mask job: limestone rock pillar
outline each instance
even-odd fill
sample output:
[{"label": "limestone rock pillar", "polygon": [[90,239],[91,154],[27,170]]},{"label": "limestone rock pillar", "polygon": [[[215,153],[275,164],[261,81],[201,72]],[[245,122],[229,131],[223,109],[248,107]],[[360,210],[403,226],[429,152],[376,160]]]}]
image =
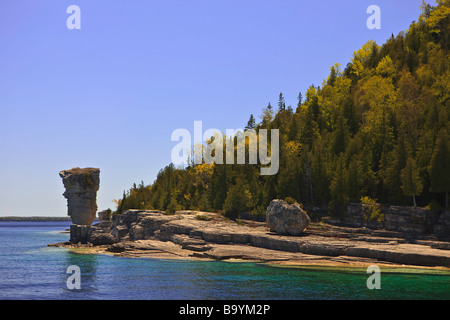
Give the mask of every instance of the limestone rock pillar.
[{"label": "limestone rock pillar", "polygon": [[82,169],[78,168],[74,168],[69,170],[62,170],[59,174],[62,179],[65,188],[64,197],[67,198],[68,206],[68,214],[71,218],[73,224],[78,225],[90,226],[93,222],[96,216],[97,208],[96,198],[99,187],[100,180],[99,175],[101,171],[97,168],[86,168]]}]

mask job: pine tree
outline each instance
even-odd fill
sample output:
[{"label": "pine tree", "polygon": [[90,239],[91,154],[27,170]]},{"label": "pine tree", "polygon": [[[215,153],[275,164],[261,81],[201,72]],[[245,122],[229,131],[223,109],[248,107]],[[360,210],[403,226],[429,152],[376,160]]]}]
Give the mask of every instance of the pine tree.
[{"label": "pine tree", "polygon": [[235,219],[239,217],[240,214],[244,212],[245,208],[245,200],[243,196],[244,189],[241,184],[236,184],[231,187],[228,192],[225,200],[224,207],[225,216],[231,219]]},{"label": "pine tree", "polygon": [[299,113],[301,109],[301,106],[303,102],[303,97],[301,92],[299,92],[297,100],[298,100],[297,104],[296,113]]},{"label": "pine tree", "polygon": [[276,187],[277,197],[283,199],[287,197],[294,198],[298,200],[301,193],[301,183],[302,171],[301,162],[302,162],[300,157],[301,153],[301,146],[299,142],[294,141],[290,141],[282,146],[280,163],[280,167],[282,168],[278,174],[278,179]]},{"label": "pine tree", "polygon": [[228,188],[227,183],[227,174],[226,165],[215,165],[214,167],[213,174],[211,190],[210,196],[212,197],[211,202],[214,209],[218,210],[222,210],[225,200],[227,193]]},{"label": "pine tree", "polygon": [[256,128],[256,124],[255,119],[253,115],[254,114],[251,114],[249,119],[245,128],[245,130],[255,129]]},{"label": "pine tree", "polygon": [[334,177],[331,183],[330,188],[331,199],[330,204],[330,213],[335,216],[343,216],[345,212],[346,206],[348,199],[346,191],[345,174],[343,156],[341,155],[337,161],[337,165],[336,169],[334,173]]},{"label": "pine tree", "polygon": [[348,143],[349,136],[349,132],[346,120],[342,114],[341,113],[338,117],[336,125],[336,129],[334,131],[332,141],[332,149],[334,153],[334,154],[338,155],[343,152],[344,152]]},{"label": "pine tree", "polygon": [[327,85],[333,86],[335,82],[336,78],[338,75],[338,70],[336,70],[335,66],[332,66],[330,69],[330,73],[327,80]]},{"label": "pine tree", "polygon": [[442,128],[439,132],[434,149],[434,150],[430,164],[429,172],[430,176],[431,184],[430,192],[440,193],[445,192],[446,194],[446,203],[445,205],[448,209],[448,194],[450,190],[450,157],[449,136],[446,129]]},{"label": "pine tree", "polygon": [[252,197],[248,189],[243,181],[239,180],[229,190],[226,197],[224,205],[225,216],[231,219],[239,218],[242,213],[246,213],[253,205]]},{"label": "pine tree", "polygon": [[407,157],[407,149],[403,136],[398,136],[398,142],[393,152],[389,156],[388,167],[383,168],[383,172],[382,176],[384,184],[389,192],[389,199],[393,201],[398,203],[402,201],[402,193],[400,193],[402,181],[401,180],[401,170],[406,167]]},{"label": "pine tree", "polygon": [[361,195],[361,167],[360,162],[356,155],[351,159],[346,175],[347,179],[346,181],[348,193],[349,201],[352,202],[359,202]]},{"label": "pine tree", "polygon": [[[295,114],[285,103],[283,95],[279,95],[277,113],[270,104],[262,111],[260,123],[256,124],[255,118],[252,114],[245,129],[280,129],[280,165],[278,174],[271,176],[261,176],[258,165],[216,165],[206,181],[192,159],[185,169],[166,168],[160,171],[155,182],[148,187],[134,185],[117,203],[117,212],[132,208],[172,209],[179,205],[184,208],[200,208],[222,210],[229,194],[227,205],[239,204],[246,189],[246,198],[252,199],[252,207],[263,213],[269,202],[278,196],[289,196],[305,203],[312,202],[318,206],[328,203],[335,214],[344,213],[347,201],[357,201],[366,195],[391,204],[401,204],[412,197],[414,202],[419,194],[423,203],[438,199],[445,194],[447,208],[450,189],[450,160],[449,123],[450,117],[448,81],[449,69],[448,60],[450,39],[449,26],[450,0],[439,0],[436,6],[424,5],[422,14],[409,30],[389,39],[381,48],[374,41],[370,41],[354,53],[354,57],[341,74],[337,66],[332,69],[328,78],[323,81],[322,88],[312,85],[305,92],[305,98],[300,91]],[[245,190],[229,189],[239,184],[246,184]],[[300,151],[289,155],[288,149],[294,146]],[[428,168],[428,172],[423,172],[423,168]]]},{"label": "pine tree", "polygon": [[294,113],[293,110],[292,106],[290,104],[286,109],[287,112],[288,110],[288,113],[292,115]]},{"label": "pine tree", "polygon": [[298,138],[299,131],[297,122],[298,116],[297,114],[293,114],[290,118],[290,120],[288,126],[288,140],[297,140]]},{"label": "pine tree", "polygon": [[267,107],[263,109],[262,114],[260,117],[262,121],[261,120],[260,126],[263,128],[267,128],[273,119],[274,115],[273,107],[271,106],[270,102],[269,102]]},{"label": "pine tree", "polygon": [[407,161],[406,166],[401,171],[401,181],[402,183],[401,188],[405,196],[412,196],[413,200],[414,207],[417,208],[416,201],[416,197],[422,192],[423,186],[422,182],[418,173],[416,163],[413,158],[409,157]]},{"label": "pine tree", "polygon": [[286,110],[285,101],[285,100],[282,93],[280,93],[279,96],[278,106],[279,108],[278,112],[281,112]]},{"label": "pine tree", "polygon": [[311,159],[310,154],[307,147],[306,147],[304,152],[305,154],[303,169],[303,177],[304,183],[306,188],[304,189],[308,190],[309,197],[308,201],[309,199],[310,204],[313,204],[314,202],[313,182],[312,175]]},{"label": "pine tree", "polygon": [[312,170],[312,180],[315,204],[321,205],[329,200],[329,182],[326,165],[324,148],[319,141],[313,149],[311,166]]}]

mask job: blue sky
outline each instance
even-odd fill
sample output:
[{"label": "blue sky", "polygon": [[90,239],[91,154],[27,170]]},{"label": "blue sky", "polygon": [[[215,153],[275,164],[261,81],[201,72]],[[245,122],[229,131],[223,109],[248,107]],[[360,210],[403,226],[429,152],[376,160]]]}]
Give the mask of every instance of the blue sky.
[{"label": "blue sky", "polygon": [[[98,197],[99,210],[115,207],[111,200],[121,197],[123,191],[142,180],[147,184],[154,181],[159,170],[170,163],[171,150],[177,143],[170,140],[172,131],[180,127],[193,132],[194,121],[203,120],[203,129],[216,128],[221,130],[244,127],[251,113],[258,119],[262,109],[270,102],[275,106],[280,92],[284,94],[287,105],[295,106],[299,90],[304,94],[310,84],[320,85],[336,61],[345,67],[355,50],[371,39],[382,45],[390,36],[408,28],[409,24],[419,16],[421,0],[353,0],[349,1],[255,0],[45,0],[1,0],[0,5],[0,216],[64,216],[67,212],[63,184],[57,172],[74,167],[98,167],[101,171],[101,182]],[[81,30],[70,30],[66,27],[67,7],[74,4],[81,8]],[[381,30],[370,30],[366,27],[367,7],[374,4],[381,8]]]}]

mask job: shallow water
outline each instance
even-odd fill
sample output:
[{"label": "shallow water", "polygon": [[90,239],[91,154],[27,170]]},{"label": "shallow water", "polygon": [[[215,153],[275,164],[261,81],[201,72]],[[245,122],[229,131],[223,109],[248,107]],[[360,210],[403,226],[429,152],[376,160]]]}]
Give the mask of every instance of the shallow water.
[{"label": "shallow water", "polygon": [[[69,234],[60,232],[69,227],[70,222],[0,222],[0,299],[254,299],[450,299],[450,272],[419,269],[388,270],[382,269],[381,276],[381,289],[369,290],[365,284],[369,276],[364,269],[352,268],[308,267],[283,268],[251,263],[212,261],[193,261],[121,258],[105,255],[86,255],[71,253],[67,249],[47,247],[48,243],[54,243],[68,240]],[[76,265],[80,267],[81,275],[81,289],[68,289],[67,280],[71,275],[66,272],[69,265]]]}]

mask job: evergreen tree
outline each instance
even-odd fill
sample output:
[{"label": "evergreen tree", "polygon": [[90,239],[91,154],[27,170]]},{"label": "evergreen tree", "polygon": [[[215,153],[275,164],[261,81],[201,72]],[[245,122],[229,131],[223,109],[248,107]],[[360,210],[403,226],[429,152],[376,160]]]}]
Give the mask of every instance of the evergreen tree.
[{"label": "evergreen tree", "polygon": [[300,131],[301,133],[300,140],[310,148],[313,146],[313,142],[319,135],[320,129],[316,120],[318,116],[318,98],[314,96],[315,88],[310,86],[310,92],[311,92],[304,105],[302,105],[299,115],[300,115]]},{"label": "evergreen tree", "polygon": [[256,128],[256,124],[253,114],[251,114],[249,119],[245,128],[245,130],[254,129]]},{"label": "evergreen tree", "polygon": [[436,142],[430,165],[429,171],[431,183],[431,187],[430,192],[441,193],[445,192],[446,196],[445,201],[445,207],[448,208],[448,194],[450,190],[450,157],[449,136],[446,129],[442,128],[439,133]]},{"label": "evergreen tree", "polygon": [[339,155],[340,153],[344,152],[347,146],[349,137],[349,132],[346,120],[342,114],[340,114],[337,119],[336,128],[333,133],[332,144],[332,148],[333,152],[335,155]]},{"label": "evergreen tree", "polygon": [[224,207],[225,216],[231,219],[239,218],[242,213],[246,213],[252,206],[252,198],[251,194],[242,181],[239,181],[231,187],[228,192],[225,200]]},{"label": "evergreen tree", "polygon": [[420,195],[422,191],[423,185],[419,176],[417,168],[416,163],[411,156],[407,161],[406,166],[401,171],[401,181],[402,183],[401,188],[405,196],[412,196],[413,200],[414,207],[417,208],[416,201],[416,196]]},{"label": "evergreen tree", "polygon": [[305,154],[304,160],[303,171],[304,172],[303,176],[305,187],[305,189],[309,195],[309,199],[308,200],[311,205],[314,204],[313,180],[312,177],[311,157],[307,147],[306,149],[305,147],[304,155]]},{"label": "evergreen tree", "polygon": [[263,109],[262,114],[260,117],[261,119],[260,127],[265,128],[267,128],[273,119],[274,115],[273,107],[271,106],[270,102],[269,102],[267,107]]},{"label": "evergreen tree", "polygon": [[301,92],[298,93],[297,102],[297,109],[295,111],[296,113],[300,112],[300,108],[303,102],[303,97]]},{"label": "evergreen tree", "polygon": [[327,173],[327,168],[323,143],[316,143],[313,150],[311,167],[312,169],[312,178],[314,197],[315,204],[320,205],[325,203],[329,201],[329,181]]},{"label": "evergreen tree", "polygon": [[228,189],[227,182],[227,165],[215,165],[214,168],[212,182],[211,190],[211,194],[212,200],[211,198],[212,207],[217,210],[222,210],[227,194]]},{"label": "evergreen tree", "polygon": [[285,109],[287,110],[289,114],[293,114],[294,113],[293,110],[292,106],[290,105]]},{"label": "evergreen tree", "polygon": [[348,197],[346,191],[346,186],[344,165],[343,156],[338,157],[336,169],[334,172],[334,176],[331,182],[330,189],[331,198],[330,205],[330,213],[335,216],[343,216],[346,211],[346,206],[348,202]]},{"label": "evergreen tree", "polygon": [[281,158],[280,163],[281,170],[279,171],[277,185],[276,189],[277,193],[277,197],[283,199],[289,197],[296,199],[300,202],[299,197],[301,193],[301,182],[302,176],[301,159],[300,157],[301,147],[300,143],[294,141],[290,141],[284,144],[282,149],[284,154]]},{"label": "evergreen tree", "polygon": [[286,110],[285,101],[285,100],[282,93],[280,93],[279,96],[278,106],[279,108],[278,112],[281,112]]},{"label": "evergreen tree", "polygon": [[336,66],[332,66],[330,69],[330,73],[327,80],[327,85],[333,86],[338,75],[338,71],[339,72],[336,68]]},{"label": "evergreen tree", "polygon": [[350,202],[359,202],[361,195],[361,183],[362,185],[361,176],[361,167],[360,162],[355,155],[351,160],[348,169],[346,173],[347,181],[346,180],[347,185],[346,189],[348,190],[348,197]]},{"label": "evergreen tree", "polygon": [[387,190],[389,193],[389,200],[399,204],[402,200],[402,193],[400,192],[402,183],[401,178],[401,171],[406,165],[408,154],[404,139],[401,135],[400,137],[399,135],[397,144],[395,148],[389,155],[388,167],[383,168],[382,177]]},{"label": "evergreen tree", "polygon": [[150,186],[134,185],[117,202],[117,213],[132,208],[146,208],[172,211],[178,208],[225,210],[232,215],[241,210],[254,210],[263,213],[270,201],[277,197],[291,197],[299,201],[320,206],[328,203],[332,214],[343,214],[349,201],[355,202],[366,196],[393,204],[402,204],[412,196],[414,203],[420,193],[422,203],[440,200],[444,193],[447,208],[450,188],[450,156],[449,127],[450,121],[449,70],[450,0],[439,0],[436,6],[424,5],[418,22],[413,22],[408,30],[388,39],[380,48],[374,41],[369,41],[356,51],[343,72],[335,64],[321,87],[310,86],[303,97],[300,92],[295,114],[285,103],[282,93],[278,97],[278,109],[275,113],[270,103],[262,111],[260,124],[252,114],[245,129],[280,129],[280,164],[278,174],[271,176],[260,176],[260,165],[217,164],[210,167],[192,162],[181,170],[169,165],[159,172],[155,181]]},{"label": "evergreen tree", "polygon": [[298,116],[297,114],[293,114],[290,118],[288,128],[288,140],[290,141],[294,140],[298,140],[299,135],[298,122]]}]

